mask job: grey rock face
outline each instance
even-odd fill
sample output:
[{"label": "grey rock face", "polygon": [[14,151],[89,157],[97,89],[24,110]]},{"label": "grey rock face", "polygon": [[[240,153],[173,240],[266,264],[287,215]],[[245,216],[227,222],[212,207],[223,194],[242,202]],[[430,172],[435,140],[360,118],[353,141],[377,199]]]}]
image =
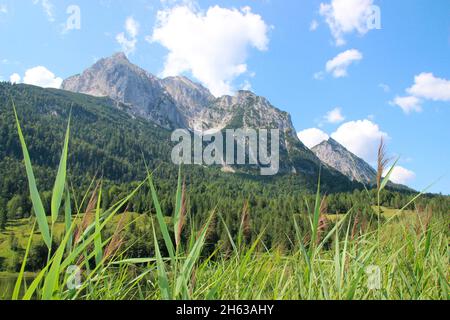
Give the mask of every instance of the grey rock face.
[{"label": "grey rock face", "polygon": [[215,98],[210,92],[209,90],[204,87],[200,84],[194,82],[187,78],[183,76],[179,76],[175,77],[169,77],[161,80],[162,84],[178,105],[186,109],[191,109],[195,111],[198,111],[208,106]]},{"label": "grey rock face", "polygon": [[209,129],[221,129],[225,127],[237,128],[272,129],[277,129],[285,133],[289,132],[289,135],[295,136],[295,131],[289,114],[278,109],[271,105],[268,100],[263,97],[258,96],[249,91],[240,91],[234,96],[223,96],[213,101],[210,106],[201,112],[198,117]]},{"label": "grey rock face", "polygon": [[102,97],[106,96],[112,99],[130,106],[133,113],[148,119],[164,127],[168,128],[184,125],[183,119],[172,97],[168,94],[158,78],[138,67],[130,63],[123,53],[118,53],[111,57],[100,60],[90,68],[86,70],[80,75],[74,76],[65,80],[62,85],[63,90],[87,94],[93,96]]},{"label": "grey rock face", "polygon": [[367,185],[375,184],[377,175],[375,169],[363,160],[352,153],[340,144],[331,138],[327,141],[325,141],[313,148],[312,150],[320,160],[343,174],[352,180],[363,183]]},{"label": "grey rock face", "polygon": [[296,136],[289,114],[275,108],[265,98],[260,97],[249,91],[240,91],[234,96],[224,96],[216,98],[204,87],[183,76],[171,77],[160,79],[131,63],[123,53],[117,53],[111,57],[100,60],[81,74],[66,79],[61,86],[63,90],[81,93],[99,97],[108,97],[120,103],[128,105],[132,113],[143,117],[167,128],[188,128],[196,130],[220,130],[226,127],[239,128],[277,128],[293,137]]},{"label": "grey rock face", "polygon": [[175,77],[169,77],[161,80],[162,85],[164,86],[166,90],[171,96],[176,103],[185,120],[185,122],[189,128],[195,127],[195,124],[202,113],[215,99],[208,89],[199,84],[194,82],[187,78],[182,76]]}]

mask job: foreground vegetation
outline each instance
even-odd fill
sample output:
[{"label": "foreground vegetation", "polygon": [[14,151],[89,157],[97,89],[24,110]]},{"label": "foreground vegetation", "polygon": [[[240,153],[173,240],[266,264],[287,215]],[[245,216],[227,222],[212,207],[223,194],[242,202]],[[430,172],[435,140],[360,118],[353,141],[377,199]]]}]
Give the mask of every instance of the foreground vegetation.
[{"label": "foreground vegetation", "polygon": [[[65,299],[73,298],[86,299],[153,299],[176,298],[205,299],[448,299],[448,221],[443,217],[430,218],[423,214],[416,217],[411,212],[382,227],[380,243],[376,233],[355,234],[353,226],[343,229],[343,223],[348,217],[338,217],[342,232],[326,235],[314,249],[306,248],[304,236],[300,234],[295,240],[298,251],[288,254],[278,249],[266,250],[261,241],[246,245],[238,246],[238,238],[234,243],[237,248],[226,255],[217,252],[209,256],[199,255],[191,270],[185,268],[186,259],[194,248],[180,249],[173,265],[168,259],[160,261],[158,266],[157,255],[152,258],[126,259],[126,247],[95,271],[95,263],[90,270],[82,264],[84,278],[90,278],[79,290],[68,290],[64,281],[72,281],[62,277],[59,281],[62,292],[55,294],[54,298]],[[381,271],[381,290],[368,290],[368,266],[378,266]],[[176,286],[184,284],[178,280],[183,272],[188,272],[185,285],[186,292],[178,292]],[[166,272],[158,279],[158,270],[163,264]],[[34,297],[43,297],[40,289],[34,293]],[[132,214],[127,214],[125,220],[132,221]],[[13,290],[11,281],[9,293]]]},{"label": "foreground vegetation", "polygon": [[[221,212],[213,208],[205,220],[199,222],[187,205],[187,192],[180,167],[171,218],[164,214],[154,182],[154,174],[147,169],[147,177],[121,199],[106,208],[102,207],[103,191],[102,183],[93,181],[79,203],[71,200],[77,197],[67,183],[67,160],[70,130],[69,123],[48,211],[44,207],[35,179],[26,143],[16,113],[16,122],[25,164],[34,216],[30,221],[33,225],[27,239],[19,272],[11,295],[11,299],[448,299],[448,207],[435,211],[431,205],[424,207],[416,206],[413,214],[404,210],[415,203],[421,195],[417,195],[396,212],[382,212],[381,197],[391,173],[380,172],[376,191],[377,205],[374,211],[369,203],[360,207],[352,207],[346,214],[330,219],[327,215],[327,199],[321,196],[320,183],[312,205],[306,204],[306,212],[292,216],[294,232],[284,234],[291,246],[268,244],[266,230],[255,231],[248,201],[239,214],[238,230],[230,230]],[[153,211],[146,215],[124,214],[130,201],[145,186],[149,189]],[[44,262],[31,281],[25,280],[27,266],[33,258],[32,243],[39,240],[43,241]],[[144,241],[151,250],[130,255],[139,241]],[[368,285],[370,270],[380,270],[379,283]],[[213,234],[221,224],[227,238],[226,242],[217,240]],[[379,172],[384,170],[383,150],[380,146]]]}]

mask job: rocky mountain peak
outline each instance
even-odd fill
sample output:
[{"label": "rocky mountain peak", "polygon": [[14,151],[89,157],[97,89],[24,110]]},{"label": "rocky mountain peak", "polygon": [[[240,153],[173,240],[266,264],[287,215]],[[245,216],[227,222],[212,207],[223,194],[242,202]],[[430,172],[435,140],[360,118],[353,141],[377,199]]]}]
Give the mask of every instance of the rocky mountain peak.
[{"label": "rocky mountain peak", "polygon": [[129,61],[125,53],[121,52],[118,52],[116,53],[110,57],[111,60],[122,61],[124,61],[129,62]]},{"label": "rocky mountain peak", "polygon": [[178,76],[174,77],[168,77],[161,80],[162,84],[166,90],[177,103],[181,109],[186,111],[188,116],[200,111],[208,106],[215,98],[210,92],[207,88],[198,83],[194,82],[188,78],[183,76]]},{"label": "rocky mountain peak", "polygon": [[62,85],[63,90],[81,93],[99,97],[107,97],[130,106],[133,113],[148,119],[166,128],[179,127],[184,125],[183,120],[172,97],[168,94],[158,78],[130,62],[124,53],[117,53],[108,58],[101,59],[91,67],[85,70],[82,74],[71,77],[65,80]]},{"label": "rocky mountain peak", "polygon": [[345,148],[342,145],[332,138],[330,137],[329,139],[322,142],[322,144],[328,144],[335,147],[340,148]]},{"label": "rocky mountain peak", "polygon": [[376,177],[376,171],[366,162],[349,151],[334,139],[330,138],[330,139],[321,143],[313,148],[311,149],[321,161],[345,175],[351,180],[352,180],[366,184],[374,184]]}]

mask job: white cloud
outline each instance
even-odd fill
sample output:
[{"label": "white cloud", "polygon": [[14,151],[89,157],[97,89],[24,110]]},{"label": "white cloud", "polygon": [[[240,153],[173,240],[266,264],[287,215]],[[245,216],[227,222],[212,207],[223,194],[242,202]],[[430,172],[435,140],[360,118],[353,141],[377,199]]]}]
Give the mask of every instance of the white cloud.
[{"label": "white cloud", "polygon": [[116,37],[116,40],[121,46],[123,52],[127,55],[129,55],[135,52],[137,43],[137,37],[139,33],[140,26],[138,22],[132,17],[128,17],[125,22],[125,32],[118,33]]},{"label": "white cloud", "polygon": [[349,33],[356,32],[361,35],[365,34],[369,31],[368,24],[373,14],[372,11],[373,0],[333,0],[329,3],[320,3],[320,13],[325,19],[338,46],[345,44],[344,34]]},{"label": "white cloud", "polygon": [[50,0],[33,0],[33,4],[38,5],[36,4],[40,4],[41,5],[44,12],[47,16],[47,17],[50,22],[54,22],[55,20],[54,11],[54,7]]},{"label": "white cloud", "polygon": [[316,146],[322,142],[328,140],[329,136],[324,132],[319,129],[315,128],[311,128],[302,131],[298,133],[298,137],[308,148],[312,148]]},{"label": "white cloud", "polygon": [[450,80],[435,77],[432,73],[421,73],[415,77],[415,82],[413,86],[407,90],[408,93],[416,97],[422,98],[435,101],[450,101]]},{"label": "white cloud", "polygon": [[309,30],[312,31],[316,31],[319,26],[319,22],[318,24],[317,20],[313,20],[310,25],[310,26]]},{"label": "white cloud", "polygon": [[265,23],[260,15],[252,13],[250,7],[245,7],[241,9],[229,9],[218,6],[211,7],[205,12],[185,5],[158,11],[157,22],[152,35],[147,38],[150,42],[157,42],[169,50],[162,76],[172,76],[181,74],[188,71],[215,95],[232,94],[233,90],[233,81],[247,71],[248,49],[252,47],[262,51],[266,50],[269,42],[268,36],[269,26]]},{"label": "white cloud", "polygon": [[343,124],[330,136],[335,140],[341,144],[351,152],[369,163],[373,163],[376,161],[377,151],[381,138],[389,139],[388,134],[380,130],[378,125],[369,120],[359,120],[357,121],[352,121]]},{"label": "white cloud", "polygon": [[422,111],[421,105],[423,100],[440,101],[446,102],[450,100],[450,80],[436,77],[431,73],[421,73],[415,77],[414,85],[406,90],[409,95],[404,97],[397,97],[389,104],[399,106],[407,114],[414,112],[418,112]]},{"label": "white cloud", "polygon": [[61,84],[63,80],[60,78],[55,76],[55,74],[50,71],[46,68],[42,66],[37,66],[26,71],[23,80],[24,83],[41,87],[46,88],[60,88]]},{"label": "white cloud", "polygon": [[328,73],[332,73],[335,78],[344,77],[348,75],[347,68],[354,62],[361,60],[363,57],[362,53],[355,49],[350,49],[339,54],[334,58],[326,63],[326,70]]},{"label": "white cloud", "polygon": [[14,84],[22,82],[21,81],[21,76],[17,73],[15,73],[11,75],[10,78],[10,82]]},{"label": "white cloud", "polygon": [[[407,184],[416,178],[416,174],[412,171],[400,166],[395,166],[390,177],[390,181],[394,182],[394,183],[406,185]],[[386,170],[387,173],[390,170]]]},{"label": "white cloud", "polygon": [[132,17],[128,17],[126,20],[125,24],[125,28],[130,37],[135,38],[138,36],[140,27],[138,22]]},{"label": "white cloud", "polygon": [[326,122],[334,124],[342,122],[346,119],[345,118],[342,114],[342,109],[340,108],[335,108],[327,113],[324,118],[324,119]]},{"label": "white cloud", "polygon": [[417,97],[412,96],[398,97],[399,96],[395,97],[393,101],[390,102],[391,105],[395,105],[399,107],[403,110],[404,113],[409,114],[413,112],[420,112],[422,111],[421,102]]}]

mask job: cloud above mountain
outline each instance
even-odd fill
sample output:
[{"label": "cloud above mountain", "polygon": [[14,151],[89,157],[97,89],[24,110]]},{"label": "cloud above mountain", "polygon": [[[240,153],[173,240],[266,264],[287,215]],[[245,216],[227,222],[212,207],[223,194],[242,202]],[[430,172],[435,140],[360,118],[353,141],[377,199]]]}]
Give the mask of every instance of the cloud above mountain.
[{"label": "cloud above mountain", "polygon": [[345,116],[342,113],[342,109],[338,107],[326,113],[325,117],[324,115],[324,119],[327,123],[334,124],[340,123],[344,121],[345,120]]},{"label": "cloud above mountain", "polygon": [[321,130],[316,128],[309,128],[311,129],[306,129],[302,131],[301,131],[297,134],[299,139],[310,149],[324,141],[328,140],[329,138],[328,134],[327,134]]},{"label": "cloud above mountain", "polygon": [[183,5],[158,11],[157,22],[153,30],[153,34],[146,39],[153,43],[159,43],[169,51],[166,60],[162,76],[174,76],[189,72],[212,92],[216,96],[233,93],[233,81],[248,71],[247,64],[249,49],[254,48],[260,51],[267,50],[269,42],[268,35],[270,28],[260,15],[253,13],[250,7],[245,7],[241,9],[231,9],[214,6],[205,11],[198,10],[192,6]]},{"label": "cloud above mountain", "polygon": [[413,86],[406,91],[416,97],[436,101],[450,101],[450,80],[445,79],[436,77],[431,73],[421,73],[415,77],[415,82]]},{"label": "cloud above mountain", "polygon": [[422,110],[421,104],[421,100],[416,97],[412,96],[408,96],[400,97],[398,96],[394,98],[394,100],[389,104],[394,105],[400,107],[403,111],[404,113],[409,114],[413,112],[421,112]]},{"label": "cloud above mountain", "polygon": [[[416,178],[416,174],[412,171],[405,168],[401,166],[395,166],[390,177],[390,180],[395,183],[400,184],[406,185]],[[388,171],[389,170],[385,171],[388,172]]]},{"label": "cloud above mountain", "polygon": [[339,54],[335,57],[326,63],[326,71],[331,74],[336,78],[346,77],[348,74],[347,68],[352,64],[363,59],[363,56],[361,52],[355,49],[351,49],[343,52]]},{"label": "cloud above mountain", "polygon": [[433,73],[425,73],[425,72],[415,76],[414,83],[410,88],[406,89],[407,96],[400,97],[398,96],[391,101],[390,104],[400,107],[406,114],[413,112],[418,112],[422,111],[422,103],[427,100],[431,101],[444,102],[450,101],[450,80],[434,76]]},{"label": "cloud above mountain", "polygon": [[[376,164],[377,152],[381,137],[384,139],[389,139],[389,135],[381,130],[377,124],[369,120],[359,120],[357,121],[352,121],[342,124],[335,132],[331,134],[331,137],[348,150],[366,162],[372,165]],[[328,134],[321,130],[316,128],[309,128],[298,133],[298,138],[310,149],[331,138]],[[412,171],[401,166],[395,166],[392,172],[390,179],[392,182],[406,185],[416,178],[416,174]]]},{"label": "cloud above mountain", "polygon": [[[38,66],[27,70],[23,78],[23,83],[37,86],[45,88],[60,88],[63,80],[59,77],[55,76],[55,74],[46,68],[42,66]],[[21,77],[16,74],[16,80],[17,76]]]},{"label": "cloud above mountain", "polygon": [[21,81],[21,76],[17,73],[15,73],[11,75],[10,78],[10,82],[14,84],[20,83]]},{"label": "cloud above mountain", "polygon": [[[372,164],[376,161],[377,151],[381,138],[389,139],[389,135],[385,132],[383,132],[377,124],[369,120],[364,120],[350,121],[343,124],[333,133],[332,132],[331,137],[342,145],[351,152],[371,164]],[[298,133],[299,138],[307,147],[311,148],[317,145],[324,140],[328,140],[329,136],[328,134],[321,130],[316,128],[309,128]]]},{"label": "cloud above mountain", "polygon": [[389,135],[381,130],[377,124],[367,119],[365,120],[360,120],[347,122],[341,125],[331,136],[335,140],[341,144],[351,152],[369,163],[375,163],[377,156],[377,151],[381,138],[389,139]]},{"label": "cloud above mountain", "polygon": [[121,46],[122,50],[127,56],[135,52],[137,43],[137,37],[139,33],[140,26],[138,22],[132,17],[128,17],[125,22],[125,32],[120,32],[122,33],[117,34],[116,39],[117,43]]},{"label": "cloud above mountain", "polygon": [[340,46],[346,43],[344,36],[345,34],[355,32],[360,35],[364,35],[369,31],[368,24],[373,14],[372,10],[373,0],[333,0],[329,3],[320,3],[320,15],[324,17],[325,21],[328,25],[337,45]]}]

